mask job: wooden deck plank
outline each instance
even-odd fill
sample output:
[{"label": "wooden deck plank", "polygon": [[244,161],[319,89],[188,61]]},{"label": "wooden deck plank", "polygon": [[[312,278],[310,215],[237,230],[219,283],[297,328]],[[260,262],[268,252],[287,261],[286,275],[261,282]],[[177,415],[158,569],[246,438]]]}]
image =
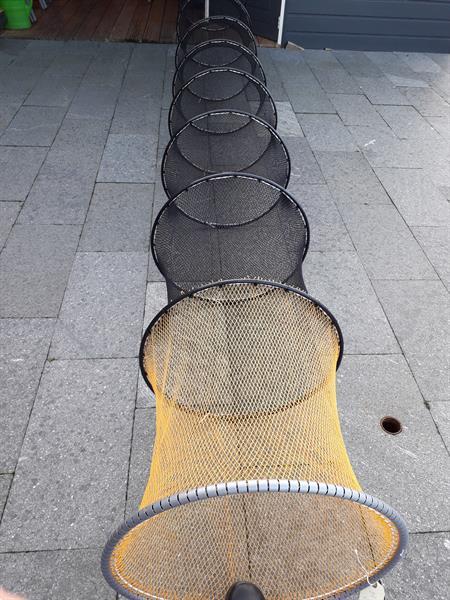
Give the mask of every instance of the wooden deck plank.
[{"label": "wooden deck plank", "polygon": [[167,0],[165,3],[165,8],[161,31],[160,36],[160,42],[165,43],[174,43],[176,40],[176,24],[178,13],[178,0]]},{"label": "wooden deck plank", "polygon": [[95,41],[104,41],[110,39],[111,32],[115,24],[118,19],[123,8],[124,0],[110,0],[107,10],[102,18],[93,34],[91,39]]},{"label": "wooden deck plank", "polygon": [[97,0],[85,21],[81,23],[74,37],[76,40],[92,40],[97,28],[103,19],[111,4],[111,2],[107,0]]},{"label": "wooden deck plank", "polygon": [[144,37],[145,41],[150,42],[159,42],[161,33],[163,14],[164,16],[164,0],[152,0],[150,16],[145,30]]},{"label": "wooden deck plank", "polygon": [[137,6],[130,24],[130,26],[127,34],[127,38],[131,41],[135,41],[142,42],[144,37],[145,30],[151,13],[151,3],[147,0],[139,0],[138,6]]},{"label": "wooden deck plank", "polygon": [[111,31],[109,38],[112,41],[123,41],[127,40],[127,36],[128,30],[139,0],[127,0],[123,5],[122,11],[120,13]]}]

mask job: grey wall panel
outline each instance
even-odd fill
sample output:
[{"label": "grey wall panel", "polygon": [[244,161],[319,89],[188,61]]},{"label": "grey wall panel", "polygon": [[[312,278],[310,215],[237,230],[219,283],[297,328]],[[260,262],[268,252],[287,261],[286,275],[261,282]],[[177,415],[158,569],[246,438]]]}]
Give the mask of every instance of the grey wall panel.
[{"label": "grey wall panel", "polygon": [[310,48],[342,48],[349,49],[427,51],[450,52],[450,0],[287,0],[283,40],[291,41]]}]

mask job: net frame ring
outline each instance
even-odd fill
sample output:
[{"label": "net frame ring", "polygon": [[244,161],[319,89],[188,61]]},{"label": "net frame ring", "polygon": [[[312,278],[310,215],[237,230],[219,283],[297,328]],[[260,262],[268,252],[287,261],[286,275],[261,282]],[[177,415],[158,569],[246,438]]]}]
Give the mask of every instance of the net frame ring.
[{"label": "net frame ring", "polygon": [[[201,114],[215,110],[241,110],[233,105],[233,99],[243,93],[248,85],[252,85],[259,93],[259,98],[263,100],[258,103],[257,111],[249,111],[249,113],[257,117],[261,118],[272,127],[276,130],[278,123],[278,114],[275,102],[271,94],[266,85],[257,78],[245,71],[228,67],[216,67],[199,72],[196,74],[179,89],[177,93],[173,98],[168,113],[168,127],[171,138],[178,133],[182,127],[174,128],[174,116],[177,110],[185,125],[190,120]],[[231,74],[242,79],[242,88],[225,98],[205,98],[191,89],[193,85],[205,78],[213,78],[216,73],[219,77],[222,74]],[[183,94],[189,93],[194,97],[196,97],[205,102],[219,102],[223,104],[230,102],[228,107],[223,105],[218,109],[202,110],[186,118],[179,107],[182,101]],[[266,118],[267,106],[270,105],[269,116],[271,118]],[[264,111],[264,117],[260,114]]]},{"label": "net frame ring", "polygon": [[[220,171],[213,171],[209,169],[204,169],[187,158],[180,148],[179,142],[187,131],[191,128],[200,132],[204,135],[225,135],[234,134],[244,129],[251,123],[255,123],[259,127],[268,131],[270,138],[269,143],[275,140],[281,150],[285,163],[283,180],[278,182],[271,172],[266,178],[276,183],[282,187],[287,188],[290,180],[291,170],[291,161],[288,149],[282,138],[276,130],[264,120],[247,112],[229,109],[211,111],[198,115],[187,122],[170,140],[166,147],[162,158],[160,171],[162,184],[167,197],[171,199],[195,181],[210,175],[216,175],[220,172],[227,172],[248,173],[260,177],[265,177],[252,171],[253,167],[263,156],[269,145],[265,148],[263,153],[249,164],[244,165],[241,171],[237,171],[232,167],[227,169],[225,165]],[[192,167],[199,171],[199,176],[184,182],[174,191],[169,190],[166,173],[171,155],[177,153]],[[216,117],[221,117],[225,115],[234,115],[242,119],[242,126],[233,128],[228,131],[216,133],[203,129],[199,124],[203,120]]]},{"label": "net frame ring", "polygon": [[[250,50],[245,46],[237,42],[231,40],[213,39],[201,43],[195,46],[183,59],[176,69],[172,81],[172,96],[176,95],[181,87],[196,74],[212,68],[228,67],[246,71],[258,79],[265,85],[267,85],[265,73],[259,58]],[[220,48],[225,48],[232,51],[235,55],[232,61],[216,60],[213,62],[203,62],[196,60],[197,56],[213,49],[218,52]],[[184,77],[184,70],[191,60],[194,65],[198,65],[197,70],[188,76]],[[243,56],[250,67],[249,69],[243,68],[234,64]]]},{"label": "net frame ring", "polygon": [[[180,40],[190,28],[198,19],[193,20],[186,15],[186,14],[196,0],[187,0],[182,3],[179,9],[177,17],[176,30],[177,39]],[[226,9],[226,14],[232,16],[241,21],[251,29],[251,19],[248,10],[240,0],[226,0],[236,11],[238,15],[231,15],[229,12],[229,8]],[[214,0],[210,0],[209,7],[209,16],[218,14],[219,16],[224,13],[222,7],[214,8]],[[204,7],[204,1],[200,2]],[[221,11],[216,14],[216,10]]]},{"label": "net frame ring", "polygon": [[[165,212],[187,193],[201,186],[218,181],[232,179],[252,181],[254,184],[269,187],[279,192],[277,198],[269,206],[265,206],[263,211],[246,218],[245,220],[222,223],[204,221],[193,215],[187,213],[185,209],[177,207],[179,211],[192,221],[214,228],[223,228],[244,226],[262,218],[284,199],[291,203],[298,212],[304,226],[305,238],[302,254],[299,258],[301,271],[301,265],[305,259],[308,252],[311,238],[309,222],[306,214],[300,203],[282,186],[266,178],[248,173],[226,172],[205,177],[195,181],[173,198],[166,201],[156,216],[152,229],[150,246],[154,262],[161,274],[165,279],[167,286],[179,291],[179,297],[189,295],[191,290],[182,289],[178,283],[171,278],[163,267],[158,256],[156,239],[159,224]],[[298,266],[297,264],[292,272],[288,274],[287,280],[291,278]],[[306,287],[299,287],[302,291],[307,292]],[[303,275],[301,279],[304,286]],[[193,287],[198,290],[198,285]],[[285,284],[285,280],[279,282]]]},{"label": "net frame ring", "polygon": [[[249,26],[245,23],[237,18],[225,15],[213,15],[192,24],[178,43],[175,54],[175,68],[177,68],[187,54],[196,46],[201,43],[215,39],[235,41],[246,47],[254,54],[258,55],[256,39]],[[183,50],[183,46],[196,31],[204,29],[208,30],[208,25],[220,22],[224,24],[232,25],[236,30],[240,29],[247,38],[247,42],[239,41],[232,38],[224,37],[222,32],[226,28],[218,29],[213,30],[218,31],[219,35],[214,36],[192,45],[188,51]]]}]

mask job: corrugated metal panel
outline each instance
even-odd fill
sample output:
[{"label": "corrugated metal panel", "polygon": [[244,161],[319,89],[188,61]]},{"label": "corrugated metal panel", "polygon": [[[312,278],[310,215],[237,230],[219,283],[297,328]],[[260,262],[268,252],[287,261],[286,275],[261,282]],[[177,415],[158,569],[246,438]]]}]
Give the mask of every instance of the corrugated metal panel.
[{"label": "corrugated metal panel", "polygon": [[283,39],[311,48],[335,48],[377,50],[398,50],[450,52],[450,0],[287,0]]}]

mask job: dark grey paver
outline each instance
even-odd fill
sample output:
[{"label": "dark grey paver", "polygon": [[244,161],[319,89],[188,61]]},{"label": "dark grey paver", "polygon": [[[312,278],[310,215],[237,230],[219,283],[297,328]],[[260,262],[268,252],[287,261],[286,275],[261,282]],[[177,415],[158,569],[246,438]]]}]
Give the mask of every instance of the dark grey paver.
[{"label": "dark grey paver", "polygon": [[21,147],[16,147],[0,146],[0,171],[2,175],[2,184],[0,187],[0,201],[23,201],[28,193],[39,170],[45,158],[47,152],[46,148]]},{"label": "dark grey paver", "polygon": [[305,50],[302,54],[302,56],[310,67],[324,90],[329,93],[336,93],[357,94],[362,92],[355,81],[342,66],[331,51],[323,50]]},{"label": "dark grey paver", "polygon": [[385,120],[400,139],[415,139],[426,136],[431,136],[435,133],[429,123],[418,113],[416,109],[411,106],[379,106],[378,110]]},{"label": "dark grey paver", "polygon": [[422,87],[427,87],[427,84],[416,71],[410,68],[407,63],[394,53],[390,52],[366,52],[367,57],[374,62],[386,76],[395,86]]},{"label": "dark grey paver", "polygon": [[447,101],[450,101],[450,74],[442,72],[437,74],[432,73],[423,74],[424,79],[426,79],[432,88],[439,94]]},{"label": "dark grey paver", "polygon": [[157,138],[152,140],[148,135],[140,134],[131,134],[127,135],[119,134],[110,134],[108,138],[97,178],[97,182],[151,183],[155,181],[156,149]]},{"label": "dark grey paver", "polygon": [[56,361],[47,365],[38,392],[0,530],[0,548],[4,551],[80,548],[102,545],[114,527],[123,517],[136,381],[134,360]]},{"label": "dark grey paver", "polygon": [[378,296],[424,397],[428,401],[448,399],[448,346],[450,339],[448,325],[449,307],[447,290],[440,281],[375,281],[374,285]]},{"label": "dark grey paver", "polygon": [[4,317],[55,317],[58,313],[80,235],[80,226],[28,225],[15,225],[0,258],[0,313]]},{"label": "dark grey paver", "polygon": [[294,185],[294,181],[305,184],[317,184],[324,183],[324,179],[318,164],[307,140],[301,137],[282,137],[287,149],[290,157],[291,165],[291,174],[290,185]]},{"label": "dark grey paver", "polygon": [[450,116],[446,117],[427,117],[427,119],[433,127],[436,130],[445,138],[450,139]]},{"label": "dark grey paver", "polygon": [[292,137],[303,137],[303,133],[290,102],[284,102],[276,101],[277,117],[277,131],[282,138]]},{"label": "dark grey paver", "polygon": [[394,336],[363,267],[355,252],[310,252],[304,265],[304,274],[310,294],[319,299],[330,309],[338,320],[342,329],[344,337],[344,351],[351,354],[365,353],[395,353],[400,351]]},{"label": "dark grey paver", "polygon": [[150,230],[153,198],[153,185],[141,184],[97,184],[94,193],[80,243],[80,250],[91,251],[118,252],[123,251],[146,251],[149,247]]},{"label": "dark grey paver", "polygon": [[450,555],[450,542],[448,533],[439,533],[415,534],[411,536],[407,556],[386,578],[385,583],[387,598],[398,600],[410,600],[414,598],[420,598],[426,600],[446,600],[448,596],[448,586],[445,575]]},{"label": "dark grey paver", "polygon": [[359,147],[373,168],[374,167],[380,167],[408,169],[422,168],[423,164],[422,156],[418,154],[417,143],[399,139],[390,129],[359,126],[348,126],[348,130],[354,138]]},{"label": "dark grey paver", "polygon": [[339,204],[368,205],[391,204],[390,200],[368,162],[361,153],[327,152],[317,152],[316,156],[332,195]]},{"label": "dark grey paver", "polygon": [[326,185],[311,185],[297,184],[295,180],[290,182],[289,190],[306,213],[310,228],[311,236],[309,249],[312,251],[353,251],[353,245],[343,221]]},{"label": "dark grey paver", "polygon": [[120,88],[120,82],[109,84],[96,83],[94,84],[82,82],[75,95],[68,111],[68,115],[73,117],[108,120],[112,118]]},{"label": "dark grey paver", "polygon": [[37,360],[42,364],[46,358],[54,327],[54,319],[0,319],[0,359],[21,359],[26,362],[31,359]]},{"label": "dark grey paver", "polygon": [[372,104],[379,105],[407,105],[410,103],[405,96],[385,77],[375,77],[359,76],[355,78],[362,90]]},{"label": "dark grey paver", "polygon": [[58,54],[49,67],[46,72],[46,75],[56,76],[60,75],[67,76],[82,77],[85,73],[92,59],[92,55],[85,53],[78,53],[74,51],[72,52],[63,52]]},{"label": "dark grey paver", "polygon": [[372,105],[364,95],[343,93],[328,95],[345,125],[353,125],[381,127],[386,127],[386,124]]},{"label": "dark grey paver", "polygon": [[20,211],[22,204],[18,202],[0,202],[0,250],[2,249],[6,241],[10,231]]},{"label": "dark grey paver", "polygon": [[53,76],[44,74],[39,80],[25,101],[25,105],[62,107],[66,108],[69,106],[81,82],[81,78],[70,76]]},{"label": "dark grey paver", "polygon": [[25,97],[25,94],[9,94],[0,92],[0,134],[6,129],[16,113],[19,109]]},{"label": "dark grey paver", "polygon": [[450,401],[442,402],[436,401],[431,404],[430,410],[434,420],[438,428],[440,434],[446,446],[448,451],[450,452]]},{"label": "dark grey paver", "polygon": [[369,206],[365,205],[345,204],[339,208],[362,263],[371,279],[437,279],[437,274],[395,207],[391,205],[379,205]]},{"label": "dark grey paver", "polygon": [[433,60],[436,64],[440,66],[443,71],[446,71],[450,73],[450,55],[446,54],[431,53],[427,53],[427,56]]},{"label": "dark grey paver", "polygon": [[283,102],[289,100],[285,90],[280,74],[275,66],[272,58],[273,50],[261,47],[258,50],[258,57],[262,65],[266,78],[266,84],[274,100]]},{"label": "dark grey paver", "polygon": [[[338,372],[338,403],[342,428],[351,463],[364,490],[380,498],[398,510],[406,520],[409,531],[429,531],[446,529],[448,525],[447,517],[440,508],[445,504],[445,497],[450,489],[450,458],[438,433],[429,411],[425,405],[403,355],[386,356],[347,356]],[[385,416],[392,416],[400,420],[403,430],[399,435],[393,436],[383,432],[379,421]],[[427,481],[428,494],[426,498],[417,491],[422,481]]]},{"label": "dark grey paver", "polygon": [[5,506],[10,487],[12,479],[12,475],[6,474],[2,474],[0,477],[0,524],[2,516],[4,507]]},{"label": "dark grey paver", "polygon": [[0,142],[1,145],[21,146],[51,146],[65,113],[64,109],[57,107],[47,107],[23,106],[17,113],[1,137]]},{"label": "dark grey paver", "polygon": [[418,73],[428,73],[426,72],[436,73],[440,72],[441,68],[435,61],[424,53],[414,52],[396,52],[395,54],[408,65],[409,68]]},{"label": "dark grey paver", "polygon": [[37,82],[41,79],[44,69],[35,67],[31,65],[17,66],[13,62],[2,70],[2,83],[0,89],[0,93],[19,94],[29,94]]},{"label": "dark grey paver", "polygon": [[0,554],[0,569],[2,573],[2,584],[16,593],[20,593],[30,600],[57,600],[73,598],[80,600],[114,600],[116,595],[103,578],[99,568],[101,552],[101,548],[95,549]]},{"label": "dark grey paver", "polygon": [[450,231],[449,227],[413,227],[412,230],[414,235],[423,249],[428,258],[435,268],[438,274],[446,287],[450,290],[450,266],[448,258],[450,255]]},{"label": "dark grey paver", "polygon": [[81,179],[74,176],[60,176],[59,178],[56,173],[52,176],[39,174],[24,204],[18,219],[18,223],[27,224],[37,223],[46,224],[83,224],[85,220],[94,187],[94,177],[85,177]]},{"label": "dark grey paver", "polygon": [[155,409],[136,409],[135,414],[130,462],[129,480],[127,494],[127,504],[126,511],[128,517],[136,513],[139,509],[140,504],[146,485],[148,479],[155,433]]},{"label": "dark grey paver", "polygon": [[375,172],[396,206],[409,226],[442,226],[450,223],[450,215],[448,202],[444,196],[425,174],[420,170],[381,168],[376,168]]},{"label": "dark grey paver", "polygon": [[415,107],[423,116],[448,116],[450,113],[450,105],[438,94],[430,88],[413,88],[403,88],[403,92],[409,101],[411,105]]},{"label": "dark grey paver", "polygon": [[356,77],[365,77],[376,78],[383,77],[382,71],[377,67],[375,63],[368,58],[364,52],[349,50],[333,50],[333,54],[344,67],[351,76]]},{"label": "dark grey paver", "polygon": [[298,118],[303,131],[313,151],[342,151],[346,152],[357,151],[358,149],[354,141],[347,131],[339,117],[335,115],[303,115],[299,114]]},{"label": "dark grey paver", "polygon": [[63,302],[50,352],[51,358],[86,358],[133,357],[137,356],[142,325],[147,265],[147,253],[125,253],[78,253],[76,257]]}]

